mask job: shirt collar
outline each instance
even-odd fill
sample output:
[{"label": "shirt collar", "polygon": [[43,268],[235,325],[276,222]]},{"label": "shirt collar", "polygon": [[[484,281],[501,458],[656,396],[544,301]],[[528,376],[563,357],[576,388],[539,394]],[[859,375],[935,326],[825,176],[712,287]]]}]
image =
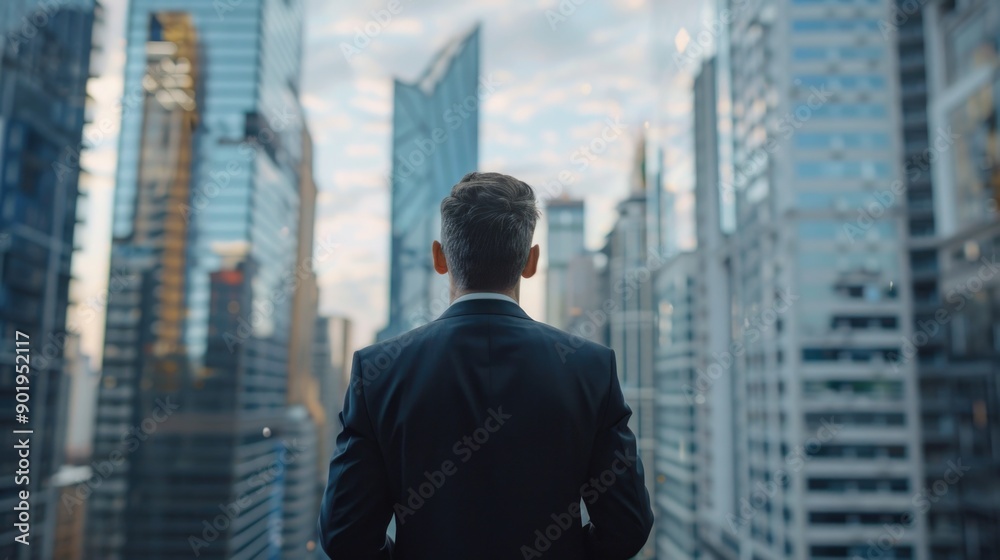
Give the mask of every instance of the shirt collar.
[{"label": "shirt collar", "polygon": [[455,299],[451,304],[451,306],[463,301],[474,300],[481,300],[486,299],[507,301],[519,305],[517,301],[507,295],[491,292],[475,292],[467,294]]}]

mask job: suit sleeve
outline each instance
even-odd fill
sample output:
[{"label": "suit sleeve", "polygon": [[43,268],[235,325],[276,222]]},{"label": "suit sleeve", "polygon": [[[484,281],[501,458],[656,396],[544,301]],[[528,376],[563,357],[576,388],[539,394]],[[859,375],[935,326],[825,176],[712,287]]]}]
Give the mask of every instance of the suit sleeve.
[{"label": "suit sleeve", "polygon": [[644,470],[638,454],[636,437],[627,425],[632,412],[625,401],[618,377],[614,351],[610,351],[610,378],[604,413],[599,425],[594,448],[588,468],[588,482],[580,489],[591,520],[586,527],[588,546],[593,557],[600,559],[629,559],[641,550],[651,531],[653,519],[649,495],[644,483]]},{"label": "suit sleeve", "polygon": [[336,448],[330,463],[328,483],[324,495],[319,518],[319,530],[323,549],[331,559],[389,560],[391,543],[386,536],[386,529],[392,514],[392,503],[388,483],[388,476],[365,401],[361,359],[355,351],[352,365],[351,384],[346,394],[343,409],[339,416],[343,428],[336,440]]}]

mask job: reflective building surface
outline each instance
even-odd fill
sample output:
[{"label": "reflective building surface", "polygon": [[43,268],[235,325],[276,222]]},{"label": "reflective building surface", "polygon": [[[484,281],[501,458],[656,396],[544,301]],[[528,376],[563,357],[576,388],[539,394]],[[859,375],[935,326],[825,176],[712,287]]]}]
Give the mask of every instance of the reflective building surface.
[{"label": "reflective building surface", "polygon": [[[63,463],[68,379],[65,357],[68,335],[66,322],[79,188],[81,141],[85,118],[86,85],[90,72],[92,33],[101,9],[94,0],[68,0],[54,3],[31,0],[16,0],[0,3],[0,398],[4,412],[0,425],[9,439],[15,429],[30,429],[30,474],[20,482],[17,451],[5,448],[0,464],[4,473],[0,483],[0,556],[11,559],[52,558],[55,539],[42,536],[54,534],[57,521],[58,490],[53,478]],[[15,341],[31,353],[27,383],[20,382],[15,375]],[[30,531],[16,529],[18,493],[26,490],[30,498]],[[19,387],[29,398],[25,423],[15,423],[15,395]],[[13,539],[28,531],[29,546],[24,546]]]},{"label": "reflective building surface", "polygon": [[933,312],[917,321],[914,344],[927,340],[934,351],[920,353],[922,427],[926,486],[933,490],[945,482],[948,492],[934,495],[927,513],[929,550],[931,558],[994,558],[1000,555],[1000,376],[1000,268],[996,262],[1000,244],[1000,136],[1000,3],[979,0],[964,2],[929,1],[923,10],[927,46],[930,104],[928,108],[930,127],[929,148],[918,161],[933,170],[935,216],[938,225],[935,243],[939,289],[934,298]]},{"label": "reflective building surface", "polygon": [[293,464],[301,454],[291,452],[297,438],[315,438],[315,429],[286,406],[293,299],[297,288],[302,130],[298,91],[301,53],[302,4],[294,0],[252,0],[233,4],[195,1],[135,0],[130,6],[127,23],[127,55],[114,211],[111,277],[124,279],[108,301],[103,378],[99,396],[94,452],[102,482],[89,500],[87,557],[100,558],[279,558],[282,547],[282,508],[287,477],[314,478],[315,457],[306,456],[306,471]]},{"label": "reflective building surface", "polygon": [[448,43],[434,58],[420,77],[412,83],[395,80],[394,87],[392,130],[391,216],[391,244],[389,294],[389,323],[379,334],[379,340],[390,338],[436,318],[449,304],[447,277],[440,276],[432,269],[431,244],[440,234],[440,202],[464,175],[478,169],[479,113],[482,99],[490,93],[489,86],[480,84],[479,26]]}]

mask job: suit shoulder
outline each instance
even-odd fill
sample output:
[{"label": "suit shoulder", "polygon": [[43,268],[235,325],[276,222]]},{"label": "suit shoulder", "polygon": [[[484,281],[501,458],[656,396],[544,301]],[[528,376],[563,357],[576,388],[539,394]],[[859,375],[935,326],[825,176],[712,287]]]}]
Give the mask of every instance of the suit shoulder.
[{"label": "suit shoulder", "polygon": [[373,359],[382,354],[397,355],[401,352],[403,348],[409,347],[415,343],[433,336],[436,331],[441,327],[440,322],[432,321],[391,338],[377,342],[358,350],[358,355],[362,360],[369,359]]},{"label": "suit shoulder", "polygon": [[580,354],[588,356],[610,356],[612,350],[608,347],[579,335],[562,330],[548,324],[536,321],[535,323],[548,338],[556,343],[569,348]]}]

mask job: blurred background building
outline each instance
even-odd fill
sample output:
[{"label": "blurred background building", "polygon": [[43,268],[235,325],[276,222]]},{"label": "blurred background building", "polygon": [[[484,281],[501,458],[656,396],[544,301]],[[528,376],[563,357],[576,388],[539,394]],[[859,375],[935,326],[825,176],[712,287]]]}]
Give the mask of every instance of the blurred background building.
[{"label": "blurred background building", "polygon": [[[730,76],[732,86],[736,233],[730,241],[731,297],[710,304],[730,303],[732,337],[740,352],[708,359],[723,367],[732,359],[732,395],[709,382],[704,397],[726,431],[699,430],[709,439],[698,446],[713,451],[712,438],[722,437],[732,450],[733,469],[712,469],[704,483],[714,502],[703,548],[719,558],[741,556],[831,558],[865,557],[887,527],[914,516],[916,521],[892,536],[891,555],[920,558],[925,550],[924,519],[910,501],[922,482],[917,389],[914,364],[904,358],[901,341],[911,337],[909,271],[902,259],[906,237],[904,204],[887,204],[874,219],[855,224],[858,209],[866,208],[903,175],[898,164],[902,141],[897,106],[899,82],[893,43],[878,38],[879,25],[892,7],[883,1],[837,7],[830,3],[789,1],[773,6],[753,5],[740,9],[731,3],[732,24],[728,27]],[[731,406],[735,422],[724,421]],[[727,491],[715,493],[717,483]]]},{"label": "blurred background building", "polygon": [[934,244],[919,268],[937,273],[936,290],[929,293],[935,311],[916,314],[914,344],[920,346],[917,353],[920,375],[925,485],[933,490],[940,480],[951,481],[958,461],[968,469],[949,492],[932,500],[927,514],[929,550],[931,558],[984,558],[1000,556],[1000,399],[1000,269],[996,261],[1000,243],[1000,223],[997,212],[1000,195],[1000,4],[987,1],[937,1],[927,3],[923,11],[927,84],[914,84],[914,89],[927,90],[928,146],[924,152],[907,156],[906,170],[930,179],[933,186]]},{"label": "blurred background building", "polygon": [[[614,184],[599,189],[623,195],[609,205],[582,187],[538,193],[546,215],[545,321],[614,349],[656,516],[656,526],[638,558],[991,560],[1000,557],[1000,198],[1000,4],[992,0],[722,0],[698,13],[700,24],[648,42],[656,52],[657,95],[663,103],[631,138]],[[331,205],[314,176],[329,123],[304,124],[305,107],[325,103],[299,91],[305,53],[305,0],[132,0],[127,7],[120,119],[106,300],[83,310],[105,318],[101,369],[80,348],[84,327],[66,318],[73,301],[71,257],[79,244],[82,131],[91,117],[87,85],[101,53],[105,7],[92,0],[16,0],[0,4],[0,397],[14,403],[14,331],[31,334],[32,547],[14,545],[15,479],[0,481],[0,553],[12,559],[320,558],[314,526],[356,348],[369,342],[357,334],[360,317],[322,311],[314,234]],[[468,16],[413,81],[396,79],[391,90],[388,318],[379,340],[433,320],[449,303],[446,278],[433,273],[429,250],[440,229],[439,202],[465,173],[480,169],[480,123],[496,55],[545,55],[529,41],[482,53],[495,21]],[[577,14],[537,15],[546,32],[568,42],[589,7]],[[500,94],[493,107],[529,127],[539,115]],[[425,30],[429,51],[442,35],[396,13],[383,30]],[[545,147],[543,161],[559,165],[548,148],[566,129],[515,140]],[[683,19],[683,4],[655,3],[638,9]],[[581,67],[545,68],[570,84]],[[531,167],[498,158],[516,176]],[[14,473],[14,455],[5,454],[0,466]],[[587,83],[581,97],[608,84]],[[545,95],[565,104],[564,91]]]},{"label": "blurred background building", "polygon": [[391,338],[436,318],[448,305],[448,281],[433,270],[430,245],[440,234],[440,202],[465,174],[479,168],[479,114],[481,103],[479,29],[477,24],[470,32],[453,40],[441,49],[419,77],[413,83],[395,79],[393,93],[391,174],[389,180],[391,195],[391,239],[388,325],[377,335],[380,340]]},{"label": "blurred background building", "polygon": [[[5,414],[0,424],[8,435],[14,429],[31,429],[31,478],[27,485],[16,484],[18,453],[4,452],[0,465],[6,474],[0,484],[0,555],[11,559],[52,558],[54,541],[40,536],[55,534],[59,490],[53,479],[63,463],[68,391],[66,314],[69,303],[70,266],[78,217],[77,206],[82,133],[86,117],[86,85],[90,75],[95,21],[100,19],[101,7],[93,0],[71,0],[52,2],[18,0],[0,5],[0,177],[0,389]],[[26,333],[32,351],[28,423],[15,424],[15,332]],[[30,492],[31,547],[25,547],[13,541],[17,534],[15,505],[19,491]]]},{"label": "blurred background building", "polygon": [[[628,424],[636,435],[639,456],[644,466],[650,496],[654,503],[657,498],[653,482],[656,470],[654,419],[655,395],[653,364],[655,331],[653,301],[653,276],[660,265],[656,249],[648,246],[647,191],[645,141],[640,137],[630,180],[630,194],[617,207],[618,217],[611,231],[607,236],[604,251],[607,265],[604,269],[607,303],[603,310],[607,315],[608,338],[605,343],[616,352],[617,368],[626,402],[634,412]],[[653,533],[640,556],[647,557],[654,555],[653,545],[657,530],[654,524]]]},{"label": "blurred background building", "polygon": [[[314,184],[303,164],[312,160],[298,105],[303,11],[301,1],[263,0],[237,3],[224,15],[212,4],[196,1],[135,0],[129,7],[122,128],[115,196],[111,272],[129,279],[124,288],[109,298],[94,453],[102,480],[88,501],[87,558],[173,558],[195,554],[203,558],[298,557],[305,553],[313,522],[305,504],[314,502],[316,432],[302,395],[308,382],[315,294],[310,267]],[[297,344],[290,335],[308,329]]]},{"label": "blurred background building", "polygon": [[567,331],[571,317],[570,300],[571,296],[570,287],[572,280],[569,274],[571,262],[585,252],[584,233],[584,201],[571,199],[564,193],[563,197],[548,200],[545,204],[547,215],[547,241],[546,296],[546,323]]}]

